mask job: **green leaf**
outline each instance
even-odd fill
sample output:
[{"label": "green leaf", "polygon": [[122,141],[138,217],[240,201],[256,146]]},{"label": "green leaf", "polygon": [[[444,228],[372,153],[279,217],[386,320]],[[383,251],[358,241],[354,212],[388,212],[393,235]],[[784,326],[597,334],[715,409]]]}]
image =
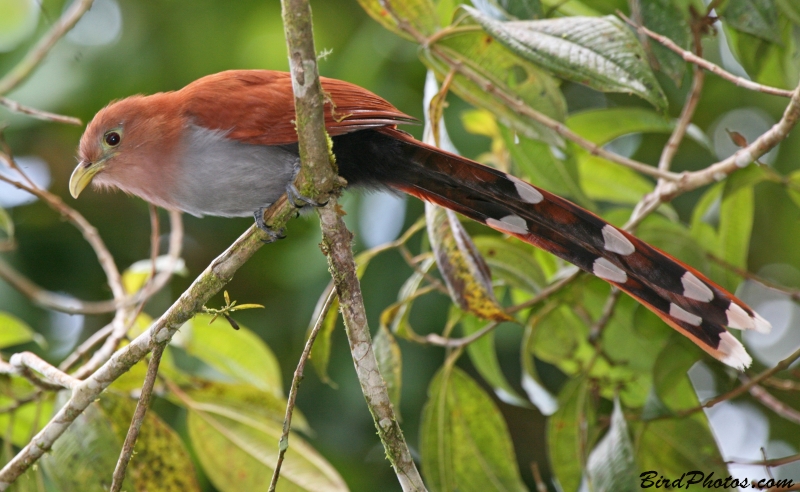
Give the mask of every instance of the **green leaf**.
[{"label": "green leaf", "polygon": [[[636,133],[671,133],[674,129],[676,120],[672,119],[646,108],[623,107],[593,109],[571,114],[565,123],[570,129],[598,145],[604,145],[621,136]],[[701,128],[691,124],[687,130],[687,135],[701,145],[710,150],[714,147]]]},{"label": "green leaf", "polygon": [[[122,282],[126,292],[131,293],[136,292],[144,286],[153,271],[153,262],[149,259],[138,261],[129,266],[122,274]],[[155,272],[158,273],[165,271],[172,262],[172,259],[167,255],[157,256],[155,263]],[[178,258],[175,262],[173,269],[174,273],[178,275],[185,276],[189,273],[182,258]]]},{"label": "green leaf", "polygon": [[406,22],[422,35],[428,36],[436,32],[438,16],[436,8],[431,0],[412,0],[394,1],[390,3],[392,10],[388,10],[382,0],[358,0],[359,4],[368,14],[385,28],[394,33],[407,39],[414,41],[416,40],[398,25],[398,20]]},{"label": "green leaf", "polygon": [[[503,373],[498,360],[495,348],[494,337],[495,331],[492,331],[467,345],[467,351],[473,364],[479,373],[492,388],[497,396],[506,403],[523,407],[530,407],[529,402],[518,394],[518,393],[510,384]],[[461,324],[464,336],[469,336],[485,328],[486,322],[468,315],[461,318]]]},{"label": "green leaf", "polygon": [[778,17],[777,10],[774,0],[729,0],[720,11],[720,16],[725,22],[736,30],[756,36],[770,42],[777,43],[781,42],[778,26]]},{"label": "green leaf", "polygon": [[790,199],[800,208],[800,170],[790,173],[787,178],[789,185],[787,188],[787,193]]},{"label": "green leaf", "polygon": [[31,329],[28,325],[18,318],[8,313],[0,312],[0,349],[17,345],[33,341],[37,342],[41,346],[47,345],[42,337]]},{"label": "green leaf", "polygon": [[515,239],[486,235],[473,238],[476,247],[491,268],[495,278],[500,278],[511,286],[532,293],[538,292],[547,282],[545,273],[533,254],[532,248]]},{"label": "green leaf", "polygon": [[701,350],[680,335],[675,333],[670,337],[670,341],[658,355],[653,371],[653,381],[655,393],[663,404],[672,411],[678,411],[696,407],[699,403],[695,392],[688,375],[689,370],[701,356]]},{"label": "green leaf", "polygon": [[[47,475],[58,488],[65,491],[100,492],[107,490],[110,472],[114,470],[122,442],[118,437],[114,429],[114,424],[109,418],[99,402],[92,402],[72,423],[54,444],[51,451],[42,456],[41,463]],[[131,476],[127,475],[121,487],[125,490],[138,490]]]},{"label": "green leaf", "polygon": [[428,389],[429,398],[423,410],[420,441],[422,466],[430,490],[444,492],[453,490],[483,492],[491,490],[520,491],[527,490],[521,480],[513,447],[506,424],[494,403],[469,376],[456,367],[444,366],[434,377]]},{"label": "green leaf", "polygon": [[566,17],[532,21],[517,21],[503,22],[497,21],[468,6],[463,6],[465,10],[488,32],[498,41],[518,55],[550,71],[559,77],[579,83],[603,92],[619,92],[636,94],[663,111],[667,106],[667,100],[645,60],[645,54],[636,38],[624,24],[615,17]]},{"label": "green leaf", "polygon": [[381,325],[373,340],[373,349],[378,362],[380,371],[386,385],[390,400],[395,410],[395,414],[399,417],[402,383],[402,354],[399,346],[394,337],[385,325]]},{"label": "green leaf", "polygon": [[[205,473],[220,492],[229,492],[262,489],[270,482],[279,451],[278,443],[282,432],[282,425],[276,422],[266,421],[257,422],[238,416],[231,418],[191,408],[188,414],[188,431],[192,446]],[[290,433],[289,445],[281,471],[278,489],[282,491],[307,491],[312,492],[345,491],[347,486],[336,470],[309,445],[296,434]]]},{"label": "green leaf", "polygon": [[653,187],[652,182],[632,170],[582,151],[578,153],[579,173],[581,177],[581,185],[585,193],[593,200],[612,203],[631,205],[637,204],[642,197],[652,191]]},{"label": "green leaf", "polygon": [[14,224],[10,216],[4,208],[0,207],[0,230],[6,237],[8,241],[13,240],[14,236]]},{"label": "green leaf", "polygon": [[[729,263],[735,266],[746,269],[747,259],[754,216],[754,191],[752,186],[746,186],[736,189],[731,179],[726,184],[722,197],[720,208],[719,236],[719,244],[721,248],[722,258]],[[721,283],[730,290],[734,290],[740,281],[739,277],[733,272],[722,270],[720,274],[725,280]]]},{"label": "green leaf", "polygon": [[497,302],[493,290],[489,268],[454,212],[426,202],[425,207],[429,238],[439,271],[446,283],[450,296],[454,303],[464,311],[484,319],[503,321],[512,319]]},{"label": "green leaf", "polygon": [[[128,476],[136,485],[135,490],[157,490],[165,492],[201,491],[196,479],[196,473],[188,452],[178,434],[170,427],[154,411],[149,411],[146,416],[136,443],[135,454],[128,467]],[[116,456],[127,434],[136,405],[134,400],[105,392],[99,401],[103,417],[112,424],[112,428],[120,444],[111,454]],[[107,480],[108,470],[99,477]]]},{"label": "green leaf", "polygon": [[[651,30],[667,37],[684,49],[689,49],[691,40],[691,31],[685,15],[673,0],[635,0],[638,6],[642,24]],[[651,63],[655,61],[654,66],[673,80],[679,86],[686,70],[686,63],[681,56],[657,42],[645,36],[640,37],[645,49],[651,54]]]},{"label": "green leaf", "polygon": [[[63,491],[107,491],[111,472],[115,465],[135,408],[135,402],[107,391],[100,399],[89,406],[54,444],[52,451],[42,456],[42,464],[49,478]],[[149,411],[146,416],[137,441],[135,457],[131,460],[122,490],[196,491],[200,490],[195,478],[195,471],[191,460],[178,435],[153,412]]]},{"label": "green leaf", "polygon": [[569,306],[562,304],[540,318],[534,329],[532,341],[533,353],[537,358],[558,366],[563,371],[571,375],[577,374],[581,366],[581,362],[587,363],[594,352],[587,340],[588,334],[588,328]]},{"label": "green leaf", "polygon": [[631,492],[638,489],[637,484],[637,478],[638,474],[634,460],[634,449],[628,431],[628,427],[618,399],[614,399],[614,407],[611,417],[611,423],[608,431],[595,447],[589,456],[587,466],[587,470],[592,487],[589,489],[599,492]]},{"label": "green leaf", "polygon": [[595,431],[595,411],[588,392],[588,382],[586,378],[577,378],[567,382],[559,395],[559,409],[548,419],[547,428],[547,443],[552,471],[557,478],[564,492],[577,492],[579,488],[592,435]]},{"label": "green leaf", "polygon": [[558,404],[557,400],[543,384],[538,374],[532,355],[534,352],[533,344],[534,323],[530,322],[526,324],[521,347],[521,360],[523,368],[522,379],[521,384],[527,395],[529,400],[533,403],[544,416],[551,416],[558,408]]},{"label": "green leaf", "polygon": [[233,330],[224,319],[219,318],[209,325],[210,315],[197,315],[183,326],[177,336],[173,339],[172,343],[182,348],[189,354],[201,360],[224,376],[236,381],[247,383],[280,397],[283,396],[281,373],[279,364],[275,356],[266,344],[254,333],[242,325],[240,330]]},{"label": "green leaf", "polygon": [[[5,412],[0,412],[0,438],[7,439],[15,446],[24,447],[30,440],[47,422],[53,411],[54,393],[46,393],[39,398],[23,404],[13,411]],[[0,380],[0,408],[16,407],[22,401],[30,401],[38,389],[24,378],[1,375]]]},{"label": "green leaf", "polygon": [[481,82],[474,82],[458,72],[454,75],[451,90],[469,103],[488,110],[497,116],[500,122],[523,135],[555,145],[563,145],[563,139],[550,129],[520,114],[518,109],[508,106],[507,98],[519,101],[519,105],[525,105],[557,121],[563,121],[566,114],[566,103],[555,79],[531,63],[517,56],[485,33],[477,31],[456,32],[443,36],[422,51],[423,62],[441,78],[445,77],[457,63]]},{"label": "green leaf", "polygon": [[793,0],[776,0],[776,4],[783,14],[790,19],[793,24],[800,26],[800,3]]},{"label": "green leaf", "polygon": [[576,160],[571,155],[561,159],[556,157],[549,146],[542,142],[530,139],[519,135],[505,127],[501,127],[501,131],[505,144],[516,166],[526,180],[555,194],[568,198],[586,208],[593,209],[594,205],[585,195],[579,184],[579,174]]}]

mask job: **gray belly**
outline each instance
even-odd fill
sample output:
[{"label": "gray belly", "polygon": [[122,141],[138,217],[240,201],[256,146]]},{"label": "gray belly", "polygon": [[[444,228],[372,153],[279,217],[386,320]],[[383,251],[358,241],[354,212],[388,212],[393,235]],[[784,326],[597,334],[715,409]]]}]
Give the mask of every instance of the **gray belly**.
[{"label": "gray belly", "polygon": [[293,170],[298,156],[280,147],[245,144],[226,138],[224,132],[193,126],[188,130],[181,175],[183,178],[176,196],[183,210],[196,216],[209,215],[231,217],[251,216],[253,212],[274,202],[285,192],[287,185],[293,177]]}]

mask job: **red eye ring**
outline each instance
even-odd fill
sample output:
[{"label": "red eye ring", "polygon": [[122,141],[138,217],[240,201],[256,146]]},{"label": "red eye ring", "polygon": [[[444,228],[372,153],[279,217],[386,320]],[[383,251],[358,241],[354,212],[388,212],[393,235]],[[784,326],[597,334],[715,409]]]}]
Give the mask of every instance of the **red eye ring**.
[{"label": "red eye ring", "polygon": [[105,134],[104,139],[107,145],[114,147],[120,144],[121,138],[120,134],[116,132],[112,131]]}]

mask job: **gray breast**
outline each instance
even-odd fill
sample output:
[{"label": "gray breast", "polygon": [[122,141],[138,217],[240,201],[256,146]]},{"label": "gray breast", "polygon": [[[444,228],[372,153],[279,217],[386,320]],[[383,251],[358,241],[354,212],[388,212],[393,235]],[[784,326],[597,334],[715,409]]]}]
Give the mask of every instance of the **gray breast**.
[{"label": "gray breast", "polygon": [[183,178],[176,197],[181,204],[183,210],[196,216],[209,215],[231,217],[250,216],[255,211],[276,201],[285,191],[287,185],[292,178],[296,155],[280,147],[247,144],[226,138],[226,133],[191,125],[184,143],[183,161],[178,164],[183,168],[180,174]]}]

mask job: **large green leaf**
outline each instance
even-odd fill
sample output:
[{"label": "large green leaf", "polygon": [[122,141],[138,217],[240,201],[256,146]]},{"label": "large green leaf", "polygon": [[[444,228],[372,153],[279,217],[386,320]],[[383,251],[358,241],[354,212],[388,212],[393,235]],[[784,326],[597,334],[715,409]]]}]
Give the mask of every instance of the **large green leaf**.
[{"label": "large green leaf", "polygon": [[264,342],[253,332],[241,325],[239,330],[233,330],[225,320],[219,317],[209,325],[210,315],[198,315],[184,325],[172,343],[182,348],[189,354],[199,359],[223,375],[233,380],[250,384],[264,391],[270,392],[277,396],[283,397],[281,373],[279,364],[274,354]]},{"label": "large green leaf", "polygon": [[[506,403],[526,407],[530,406],[529,402],[520,396],[507,380],[500,366],[495,348],[494,337],[494,330],[467,345],[467,351],[473,364],[480,374],[493,389],[498,397]],[[469,336],[479,331],[485,327],[486,323],[472,316],[464,316],[461,320],[461,325],[465,336]]]},{"label": "large green leaf", "polygon": [[[45,393],[37,399],[32,399],[35,395],[37,388],[24,378],[1,375],[0,380],[0,409],[16,407],[15,411],[6,411],[0,412],[0,438],[7,439],[6,443],[19,447],[25,446],[36,433],[46,424],[54,406],[54,393]],[[29,401],[20,405],[19,401]]]},{"label": "large green leaf", "polygon": [[[623,107],[593,109],[571,114],[565,124],[572,130],[598,145],[604,145],[619,137],[634,133],[671,133],[674,129],[676,120],[672,119],[646,108]],[[713,146],[708,138],[700,128],[692,124],[687,128],[687,135],[705,148],[711,150]]]},{"label": "large green leaf", "polygon": [[471,104],[488,110],[497,116],[501,123],[526,136],[552,144],[560,145],[564,142],[554,131],[522,115],[498,95],[515,100],[557,121],[563,121],[566,114],[566,104],[555,79],[533,64],[517,56],[484,32],[477,31],[458,31],[439,38],[422,52],[423,60],[440,77],[446,76],[457,65],[478,79],[477,83],[458,72],[454,75],[451,90]]},{"label": "large green leaf", "polygon": [[613,411],[611,415],[611,423],[607,433],[597,444],[588,457],[587,470],[592,489],[597,492],[631,492],[638,489],[636,479],[638,474],[634,458],[634,451],[628,430],[627,423],[623,414],[619,399],[615,399]]},{"label": "large green leaf", "polygon": [[550,71],[559,77],[586,85],[598,91],[632,93],[641,97],[660,109],[666,109],[667,100],[645,59],[645,54],[636,38],[620,20],[612,16],[600,17],[565,17],[533,21],[519,21],[501,22],[493,19],[472,8],[465,6],[465,10],[488,32],[498,41],[520,56]]},{"label": "large green leaf", "polygon": [[[42,457],[42,464],[49,478],[63,491],[106,491],[135,408],[134,401],[107,392],[102,398],[88,407],[55,443],[51,451]],[[122,490],[199,491],[192,462],[178,435],[153,412],[147,412],[136,446],[136,453],[129,466]]]},{"label": "large green leaf", "polygon": [[[196,409],[190,409],[188,416],[188,430],[192,446],[205,473],[220,492],[227,492],[262,489],[270,482],[278,454],[278,444],[282,431],[282,425],[268,420],[254,421],[237,415],[225,416]],[[278,490],[320,492],[349,490],[335,469],[310,446],[296,434],[292,433],[289,440],[289,446],[282,466]]]},{"label": "large green leaf", "polygon": [[548,419],[547,428],[547,441],[552,471],[557,478],[564,492],[578,492],[592,438],[596,421],[595,412],[588,390],[588,382],[586,378],[577,378],[568,382],[561,391],[558,397],[559,403],[559,409]]},{"label": "large green leaf", "polygon": [[721,18],[734,29],[757,36],[765,40],[775,43],[781,43],[780,32],[778,25],[778,15],[775,0],[728,0],[720,11]]},{"label": "large green leaf", "polygon": [[454,490],[482,492],[499,490],[504,491],[527,491],[521,480],[512,443],[505,422],[496,406],[474,381],[457,367],[445,366],[439,371],[431,382],[428,392],[429,399],[423,410],[420,442],[423,470],[429,490],[445,492]]}]

